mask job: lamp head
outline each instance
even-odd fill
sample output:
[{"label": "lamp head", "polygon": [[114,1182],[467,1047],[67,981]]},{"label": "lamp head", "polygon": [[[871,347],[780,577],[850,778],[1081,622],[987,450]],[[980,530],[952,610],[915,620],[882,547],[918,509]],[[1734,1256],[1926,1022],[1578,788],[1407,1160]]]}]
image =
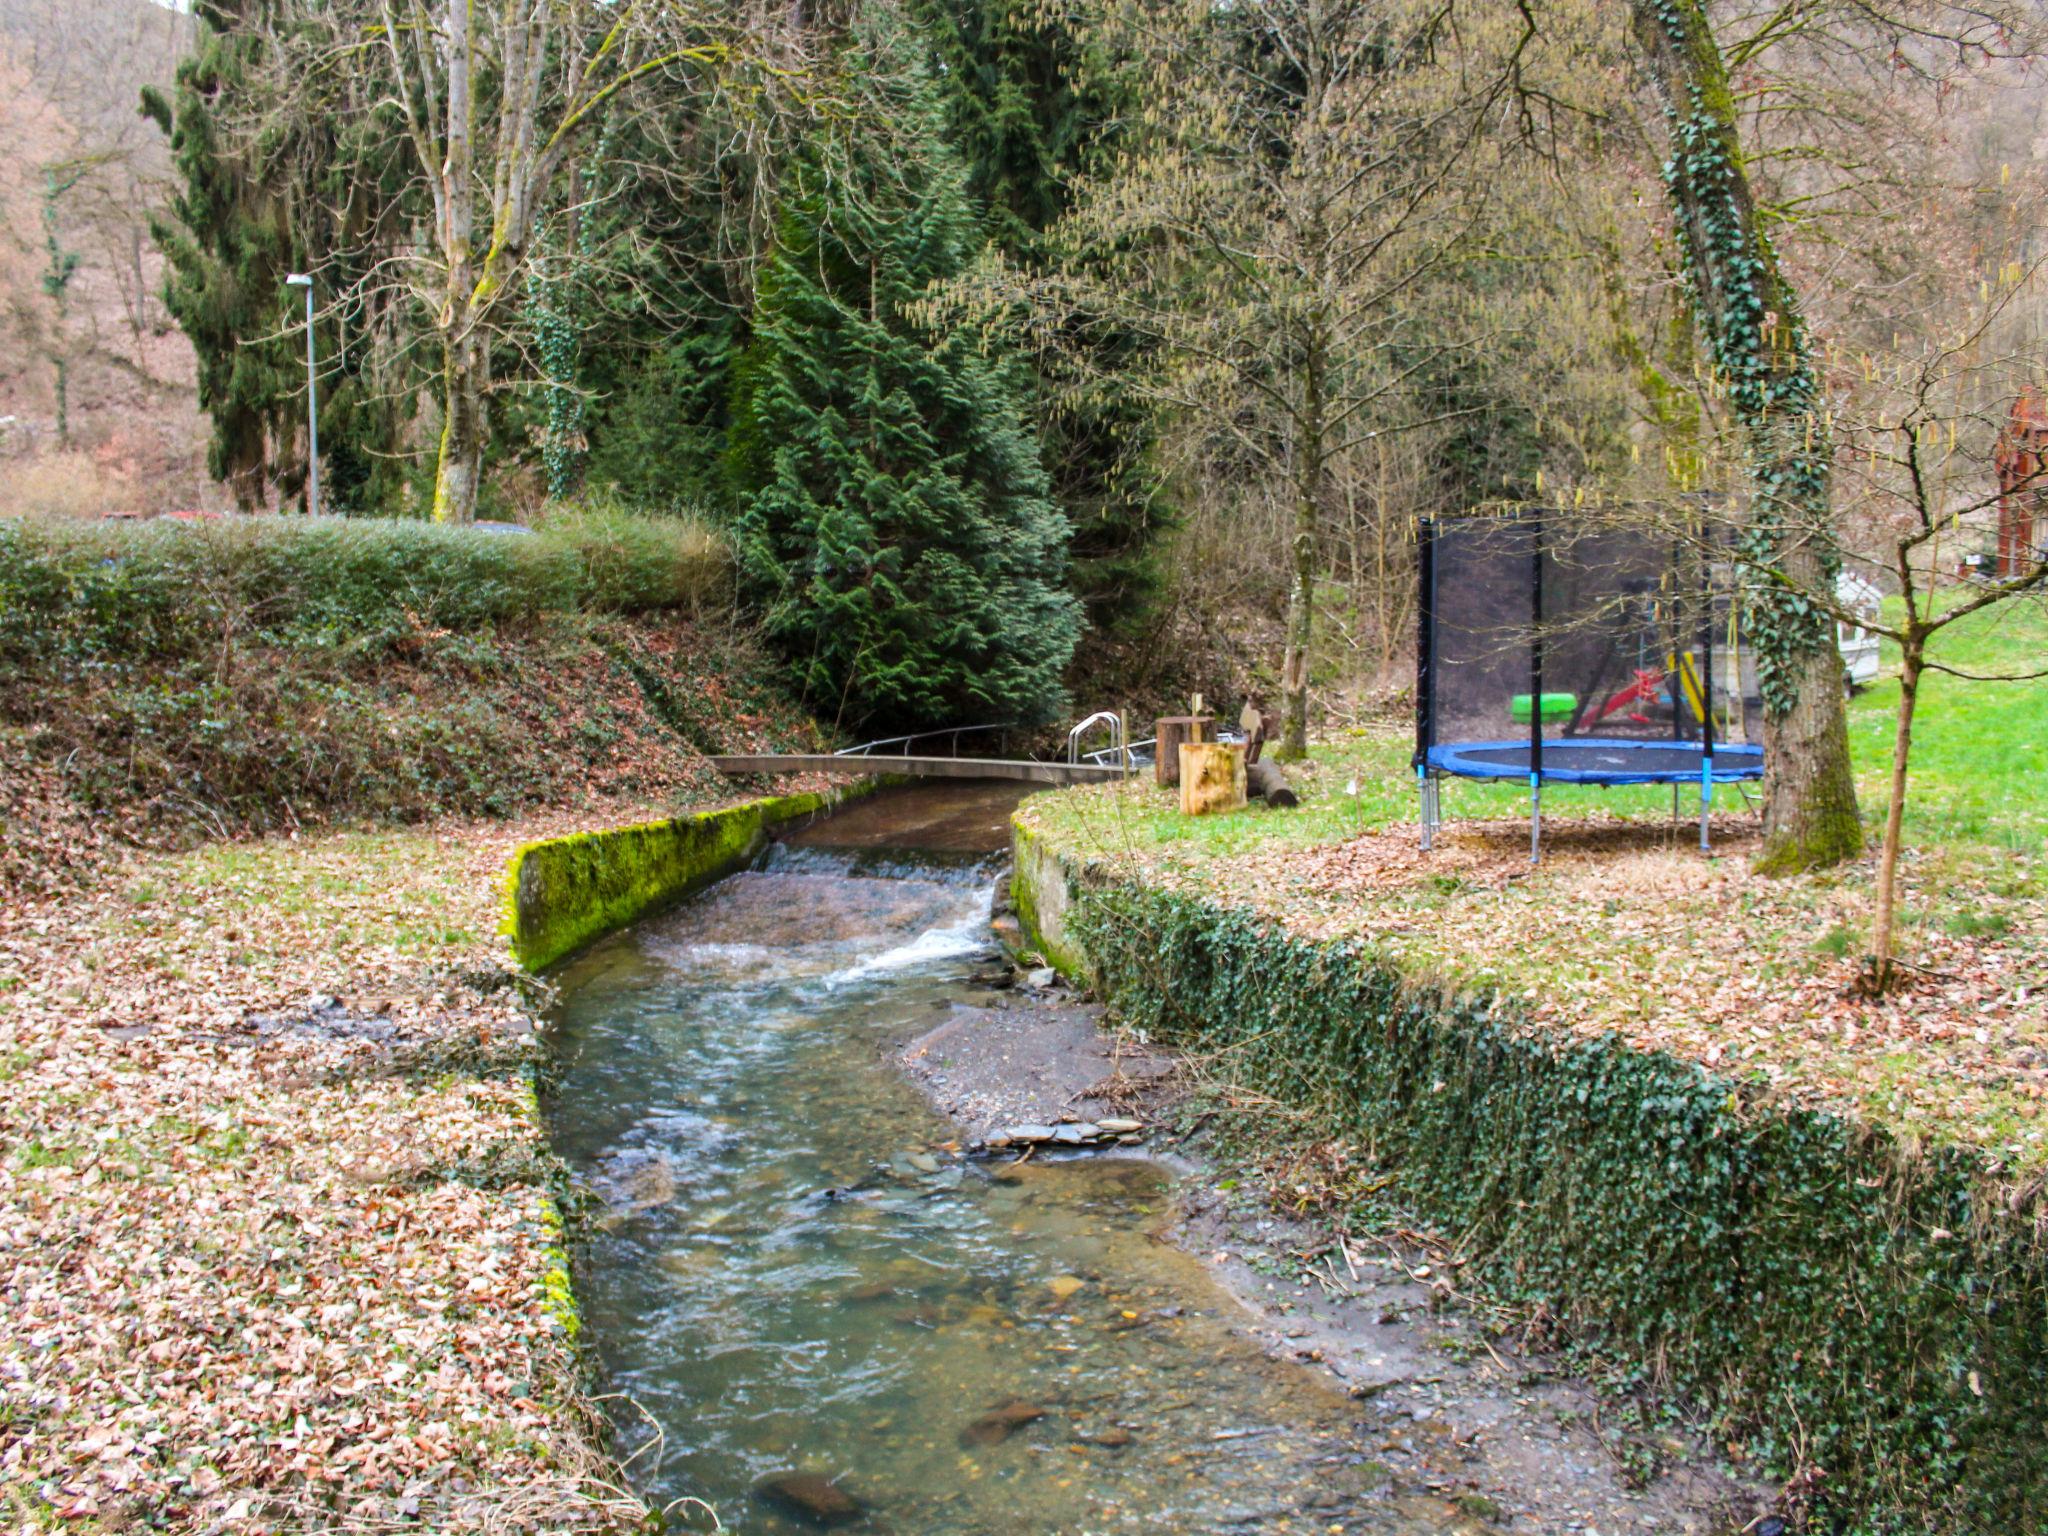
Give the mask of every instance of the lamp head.
[{"label": "lamp head", "polygon": [[311,276],[303,273],[291,273],[284,280],[286,286],[311,288],[313,281]]}]

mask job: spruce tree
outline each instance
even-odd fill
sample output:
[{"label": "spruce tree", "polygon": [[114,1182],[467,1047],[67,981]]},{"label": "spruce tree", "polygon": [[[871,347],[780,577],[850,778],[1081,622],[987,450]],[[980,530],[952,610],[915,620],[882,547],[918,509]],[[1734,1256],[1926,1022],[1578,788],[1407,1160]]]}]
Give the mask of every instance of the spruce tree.
[{"label": "spruce tree", "polygon": [[[949,140],[964,161],[970,194],[982,210],[986,230],[1007,261],[1026,270],[1070,259],[1045,237],[1070,206],[1072,187],[1113,151],[1116,127],[1134,107],[1125,84],[1107,60],[1094,56],[1080,22],[1030,0],[910,0],[910,9],[938,66],[935,81]],[[1075,373],[1050,352],[1042,362],[1034,399],[1043,454],[1055,499],[1069,517],[1072,585],[1098,624],[1111,625],[1140,615],[1158,587],[1151,537],[1172,520],[1153,460],[1153,429],[1144,403],[1100,381],[1131,362],[1138,343],[1127,335],[1107,333],[1094,346],[1098,367]]]},{"label": "spruce tree", "polygon": [[863,106],[821,127],[792,165],[776,246],[760,278],[752,344],[740,367],[731,458],[743,502],[737,533],[743,574],[765,606],[767,629],[796,669],[815,709],[879,728],[1048,718],[1063,704],[1059,678],[1078,637],[1078,610],[1064,587],[1067,523],[1050,499],[1017,363],[994,328],[939,315],[930,287],[962,272],[980,242],[960,163],[945,143],[929,79],[885,10],[861,21],[841,75]]},{"label": "spruce tree", "polygon": [[170,136],[173,166],[183,183],[172,199],[172,217],[151,219],[152,235],[168,259],[163,300],[196,349],[200,402],[212,419],[208,472],[228,484],[243,511],[262,506],[268,477],[269,443],[290,390],[304,388],[302,349],[289,338],[290,310],[282,280],[292,267],[284,204],[224,142],[214,114],[216,101],[244,99],[261,59],[262,43],[245,25],[242,0],[200,0],[198,47],[177,68],[173,102],[151,87],[143,91],[142,110]]},{"label": "spruce tree", "polygon": [[168,259],[163,300],[195,347],[200,401],[213,421],[208,467],[247,511],[262,505],[273,477],[287,496],[305,483],[304,442],[306,383],[300,297],[282,282],[293,270],[315,273],[321,305],[318,333],[323,502],[330,509],[386,510],[403,471],[399,443],[415,392],[389,361],[403,350],[396,297],[382,279],[385,261],[425,194],[412,189],[401,157],[403,110],[372,70],[320,71],[301,81],[300,99],[281,102],[279,81],[296,79],[288,14],[267,0],[199,0],[196,50],[178,65],[171,95],[146,87],[140,109],[168,135],[177,185],[167,216],[151,217],[151,234]]}]

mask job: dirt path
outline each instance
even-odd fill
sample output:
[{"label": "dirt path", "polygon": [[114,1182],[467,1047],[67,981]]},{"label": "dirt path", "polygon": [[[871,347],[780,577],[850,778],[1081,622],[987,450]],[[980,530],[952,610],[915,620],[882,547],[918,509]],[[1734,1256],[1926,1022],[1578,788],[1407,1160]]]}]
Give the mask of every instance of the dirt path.
[{"label": "dirt path", "polygon": [[1010,1125],[1130,1115],[1157,1126],[1143,1154],[1164,1160],[1182,1176],[1179,1208],[1163,1235],[1210,1260],[1212,1273],[1245,1307],[1244,1331],[1273,1355],[1331,1373],[1357,1400],[1360,1450],[1391,1467],[1399,1484],[1440,1496],[1450,1530],[1682,1536],[1770,1530],[1767,1493],[1719,1467],[1697,1435],[1653,1421],[1637,1424],[1638,1409],[1598,1393],[1543,1352],[1518,1349],[1514,1334],[1458,1292],[1423,1245],[1391,1239],[1343,1241],[1325,1222],[1285,1218],[1251,1175],[1221,1163],[1206,1136],[1172,1131],[1183,1080],[1173,1057],[1103,1031],[1100,1010],[1063,990],[1018,985],[982,1009],[959,1008],[941,1025],[900,1047],[897,1061],[938,1107],[979,1139]]}]

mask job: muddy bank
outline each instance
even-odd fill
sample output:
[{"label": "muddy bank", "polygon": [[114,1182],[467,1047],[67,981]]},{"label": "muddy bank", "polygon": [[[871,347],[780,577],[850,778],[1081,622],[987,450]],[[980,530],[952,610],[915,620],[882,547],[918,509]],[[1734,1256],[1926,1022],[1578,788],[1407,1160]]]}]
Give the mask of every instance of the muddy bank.
[{"label": "muddy bank", "polygon": [[1517,1331],[1457,1291],[1456,1278],[1422,1244],[1399,1237],[1345,1241],[1324,1222],[1281,1215],[1265,1191],[1220,1158],[1209,1134],[1181,1131],[1183,1079],[1174,1056],[1102,1028],[1101,1010],[1062,988],[1035,989],[1005,974],[1008,987],[985,1007],[954,1007],[942,1022],[898,1047],[896,1062],[935,1105],[978,1139],[1016,1122],[1054,1123],[1128,1114],[1153,1126],[1143,1154],[1163,1161],[1177,1174],[1175,1202],[1158,1233],[1200,1259],[1245,1310],[1235,1329],[1269,1354],[1332,1378],[1354,1399],[1357,1449],[1387,1467],[1393,1481],[1441,1499],[1447,1523],[1516,1532],[1693,1536],[1768,1528],[1769,1495],[1720,1465],[1700,1438],[1596,1392],[1540,1350],[1519,1348]]}]

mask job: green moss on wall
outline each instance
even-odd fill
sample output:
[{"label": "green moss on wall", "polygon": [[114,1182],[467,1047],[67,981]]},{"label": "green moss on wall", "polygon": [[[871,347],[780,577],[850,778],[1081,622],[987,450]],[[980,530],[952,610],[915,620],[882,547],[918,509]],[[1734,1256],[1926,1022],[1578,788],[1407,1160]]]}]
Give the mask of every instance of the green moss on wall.
[{"label": "green moss on wall", "polygon": [[1012,901],[1027,948],[1033,949],[1066,977],[1086,983],[1089,979],[1084,955],[1069,941],[1066,930],[1067,915],[1076,894],[1077,882],[1065,859],[1038,834],[1013,818],[1013,864],[1011,882]]},{"label": "green moss on wall", "polygon": [[842,800],[874,786],[871,780],[841,792],[767,798],[722,810],[625,827],[599,830],[527,844],[514,853],[504,885],[504,931],[519,963],[537,972],[589,943],[740,868],[761,850],[772,827],[826,811]]},{"label": "green moss on wall", "polygon": [[1019,832],[1017,904],[1027,923],[1056,887],[1065,963],[1084,967],[1123,1016],[1155,1037],[1227,1055],[1238,1077],[1376,1155],[1402,1197],[1476,1256],[1467,1273],[1503,1296],[1564,1316],[1710,1409],[1755,1460],[1782,1473],[1819,1466],[1825,1529],[1841,1532],[2048,1530],[2048,1205],[2038,1185],[2018,1189],[1957,1151],[1910,1149],[1840,1117],[1803,1109],[1670,1056],[1608,1042],[1565,1041],[1528,1023],[1517,1000],[1496,994],[1450,997],[1410,983],[1366,948],[1305,942],[1256,917],[1062,868],[1057,851]]}]

